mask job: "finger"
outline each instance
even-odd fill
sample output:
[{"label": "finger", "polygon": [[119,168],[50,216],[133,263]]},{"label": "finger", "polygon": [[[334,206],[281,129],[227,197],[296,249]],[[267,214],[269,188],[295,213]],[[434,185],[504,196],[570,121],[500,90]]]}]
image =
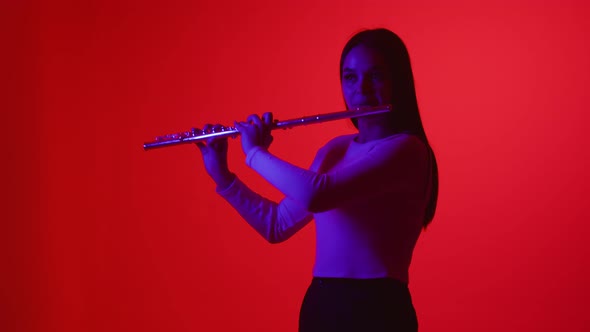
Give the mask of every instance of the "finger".
[{"label": "finger", "polygon": [[200,153],[204,153],[205,152],[205,148],[206,148],[204,143],[202,142],[195,142],[195,144],[199,149],[202,152]]},{"label": "finger", "polygon": [[273,116],[272,112],[265,112],[263,115],[263,122],[267,125],[271,125],[273,122]]},{"label": "finger", "polygon": [[249,116],[247,120],[249,123],[253,123],[257,128],[262,128],[263,126],[262,120],[261,119],[258,115],[254,114],[253,114]]},{"label": "finger", "polygon": [[265,139],[264,145],[268,148],[271,144],[272,143],[274,138],[273,137],[272,135],[268,135]]},{"label": "finger", "polygon": [[267,112],[263,114],[263,134],[266,136],[270,136],[270,133],[272,129],[273,117],[272,113],[271,112]]},{"label": "finger", "polygon": [[215,136],[217,137],[212,137],[207,139],[207,145],[215,149],[219,148],[224,146],[224,144],[227,145],[228,138],[227,137],[223,137]]}]

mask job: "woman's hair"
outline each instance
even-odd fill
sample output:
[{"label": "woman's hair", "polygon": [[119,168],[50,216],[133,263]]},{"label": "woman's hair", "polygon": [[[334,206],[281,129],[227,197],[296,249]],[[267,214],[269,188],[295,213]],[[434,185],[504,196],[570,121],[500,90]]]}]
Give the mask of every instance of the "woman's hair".
[{"label": "woman's hair", "polygon": [[[342,71],[345,58],[354,47],[361,45],[375,50],[384,57],[391,71],[392,93],[392,101],[391,124],[396,132],[408,132],[417,136],[427,145],[432,161],[432,193],[426,209],[423,228],[427,227],[434,217],[438,198],[438,169],[436,159],[426,136],[422,123],[417,102],[413,74],[408,51],[401,38],[390,30],[379,28],[380,29],[364,30],[354,35],[347,43],[342,52],[340,60],[340,77],[342,81]],[[357,127],[356,119],[352,119],[353,123]]]}]

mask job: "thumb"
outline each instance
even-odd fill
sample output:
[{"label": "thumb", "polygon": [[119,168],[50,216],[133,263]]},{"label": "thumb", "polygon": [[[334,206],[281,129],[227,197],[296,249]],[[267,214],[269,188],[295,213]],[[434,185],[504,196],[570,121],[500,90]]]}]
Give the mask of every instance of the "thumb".
[{"label": "thumb", "polygon": [[196,142],[195,145],[199,148],[200,152],[204,154],[206,151],[206,147],[204,143],[202,142]]},{"label": "thumb", "polygon": [[264,145],[267,149],[270,146],[273,141],[273,139],[274,139],[272,135],[269,135],[265,137]]}]

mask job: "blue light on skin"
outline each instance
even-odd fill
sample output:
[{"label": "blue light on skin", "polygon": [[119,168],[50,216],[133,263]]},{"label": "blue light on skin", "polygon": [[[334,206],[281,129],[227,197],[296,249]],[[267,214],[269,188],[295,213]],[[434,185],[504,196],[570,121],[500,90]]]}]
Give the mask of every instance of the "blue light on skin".
[{"label": "blue light on skin", "polygon": [[[344,59],[342,73],[342,91],[346,104],[349,109],[365,106],[377,106],[391,104],[392,96],[392,81],[389,67],[383,56],[375,50],[362,45],[353,48]],[[362,143],[389,136],[394,133],[387,114],[380,114],[371,116],[361,117],[357,119],[358,123],[359,134],[357,138],[358,143]]]}]

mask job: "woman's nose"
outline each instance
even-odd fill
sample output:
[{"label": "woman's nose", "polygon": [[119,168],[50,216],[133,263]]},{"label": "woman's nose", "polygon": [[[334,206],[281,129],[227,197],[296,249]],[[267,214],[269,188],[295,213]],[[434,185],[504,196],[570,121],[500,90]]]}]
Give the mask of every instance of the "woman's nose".
[{"label": "woman's nose", "polygon": [[369,94],[373,92],[374,90],[374,88],[372,80],[368,77],[362,77],[360,81],[360,90],[363,95]]}]

